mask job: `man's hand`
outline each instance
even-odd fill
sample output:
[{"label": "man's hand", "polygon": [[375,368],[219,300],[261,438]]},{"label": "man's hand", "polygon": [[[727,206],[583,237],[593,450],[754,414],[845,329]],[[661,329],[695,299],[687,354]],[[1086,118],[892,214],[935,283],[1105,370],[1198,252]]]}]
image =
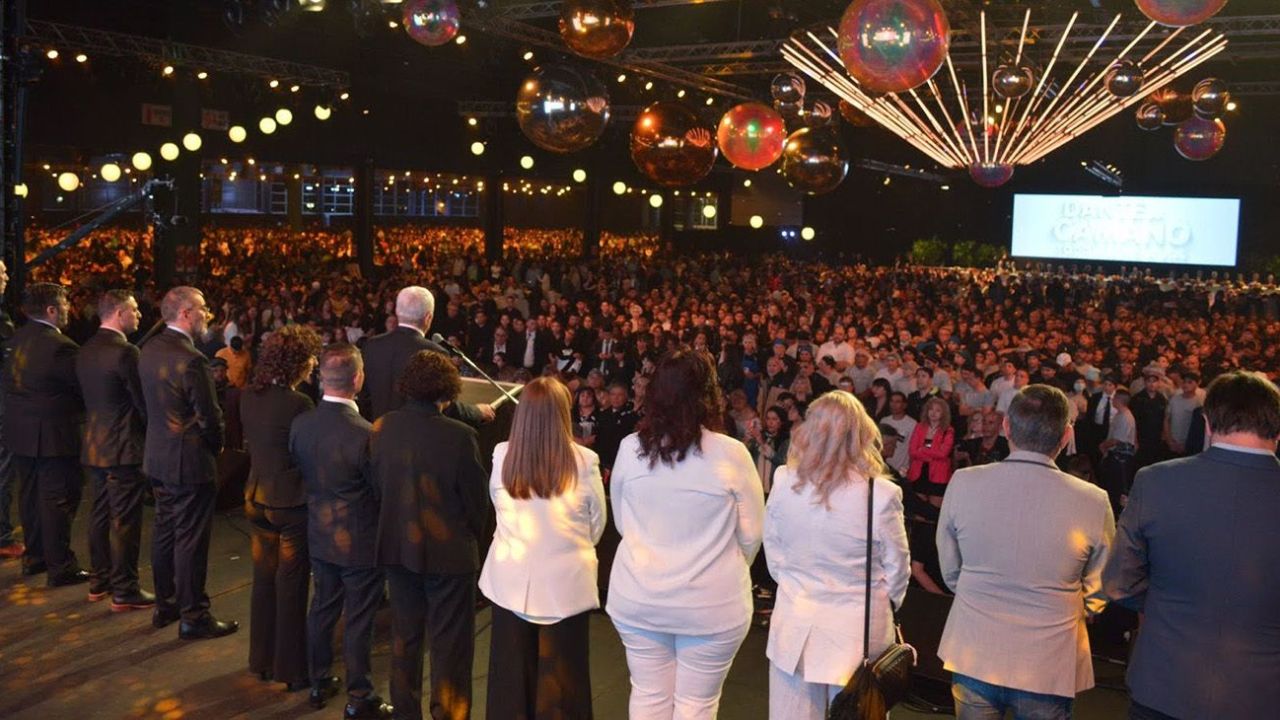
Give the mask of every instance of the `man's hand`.
[{"label": "man's hand", "polygon": [[480,412],[482,420],[485,422],[490,422],[494,420],[496,416],[496,412],[492,406],[488,404],[477,404],[475,408]]}]

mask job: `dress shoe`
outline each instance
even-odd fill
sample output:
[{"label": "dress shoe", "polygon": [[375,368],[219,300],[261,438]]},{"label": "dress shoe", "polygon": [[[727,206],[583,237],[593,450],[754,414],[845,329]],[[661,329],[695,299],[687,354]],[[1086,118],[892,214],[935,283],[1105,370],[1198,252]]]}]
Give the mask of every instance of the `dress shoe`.
[{"label": "dress shoe", "polygon": [[111,590],[109,586],[99,585],[95,582],[91,582],[87,597],[88,602],[99,602],[105,599],[111,595]]},{"label": "dress shoe", "polygon": [[272,674],[268,671],[261,671],[256,673],[256,675],[260,681],[264,682],[268,682],[272,681]]},{"label": "dress shoe", "polygon": [[153,614],[152,623],[153,627],[160,629],[172,624],[180,619],[180,612],[175,606],[156,604]]},{"label": "dress shoe", "polygon": [[311,688],[312,684],[310,681],[302,680],[304,681],[287,682],[285,689],[287,693],[294,693]]},{"label": "dress shoe", "polygon": [[0,559],[16,559],[22,557],[25,553],[25,545],[21,543],[11,543],[11,544],[0,546]]},{"label": "dress shoe", "polygon": [[213,639],[236,633],[239,624],[235,621],[220,621],[209,614],[201,619],[194,622],[182,621],[179,628],[179,637],[184,640],[205,639]]},{"label": "dress shoe", "polygon": [[155,607],[156,601],[154,594],[140,589],[131,593],[113,596],[111,603],[111,611],[117,613],[126,612],[134,610],[145,610]]},{"label": "dress shoe", "polygon": [[58,587],[69,586],[89,582],[91,577],[89,572],[82,570],[73,570],[57,576],[49,576],[46,584],[50,587]]},{"label": "dress shoe", "polygon": [[45,573],[47,570],[47,565],[42,561],[37,561],[23,565],[22,572],[23,576],[33,576]]},{"label": "dress shoe", "polygon": [[340,685],[340,679],[337,677],[328,677],[315,682],[312,687],[309,698],[309,703],[312,708],[317,709],[322,709],[325,705],[327,700],[331,699],[337,695]]},{"label": "dress shoe", "polygon": [[371,694],[362,698],[350,697],[344,711],[344,720],[384,719],[393,717],[393,707],[385,702],[375,694]]}]

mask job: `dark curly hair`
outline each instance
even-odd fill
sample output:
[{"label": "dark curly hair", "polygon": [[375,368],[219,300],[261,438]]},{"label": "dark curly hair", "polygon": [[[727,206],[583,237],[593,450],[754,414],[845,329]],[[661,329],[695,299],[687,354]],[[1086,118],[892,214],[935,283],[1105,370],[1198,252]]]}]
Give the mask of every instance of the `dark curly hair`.
[{"label": "dark curly hair", "polygon": [[648,459],[652,468],[660,461],[669,465],[684,461],[691,448],[701,449],[700,441],[702,428],[718,432],[723,428],[720,391],[716,370],[709,354],[685,348],[670,352],[660,360],[647,390],[644,415],[637,427],[642,456]]},{"label": "dark curly hair", "polygon": [[462,386],[461,377],[458,370],[444,354],[422,349],[411,358],[399,377],[398,390],[408,399],[426,403],[451,402],[459,396]]},{"label": "dark curly hair", "polygon": [[305,373],[310,370],[310,361],[318,356],[323,347],[319,335],[309,327],[301,325],[287,325],[269,334],[263,343],[255,368],[251,387],[255,391],[260,391],[271,385],[290,387],[306,379]]}]

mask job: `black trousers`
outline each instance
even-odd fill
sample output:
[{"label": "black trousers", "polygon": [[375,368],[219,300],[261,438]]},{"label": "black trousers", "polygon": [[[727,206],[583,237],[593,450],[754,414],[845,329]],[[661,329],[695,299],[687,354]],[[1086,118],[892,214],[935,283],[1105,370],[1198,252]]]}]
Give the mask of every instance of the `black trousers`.
[{"label": "black trousers", "polygon": [[396,719],[421,720],[424,647],[425,636],[431,654],[430,695],[429,715],[434,720],[469,720],[471,708],[474,647],[476,579],[473,573],[461,575],[439,575],[413,573],[400,566],[389,566],[387,571],[392,611],[392,654],[390,692]]},{"label": "black trousers", "polygon": [[216,490],[212,483],[186,484],[169,484],[152,479],[156,501],[152,554],[153,573],[158,609],[175,608],[180,611],[182,620],[188,622],[198,621],[209,614],[210,600],[205,590],[209,547]]},{"label": "black trousers", "polygon": [[138,565],[140,550],[143,499],[148,491],[146,479],[138,466],[120,466],[108,468],[91,468],[93,500],[89,526],[89,549],[93,590],[112,591],[114,597],[122,597],[139,591]]},{"label": "black trousers", "polygon": [[74,456],[37,458],[14,455],[13,460],[14,478],[21,483],[20,510],[28,556],[25,564],[33,564],[42,561],[46,564],[49,578],[55,578],[79,570],[77,557],[70,547],[70,530],[82,495],[83,475],[78,458]]},{"label": "black trousers", "polygon": [[332,670],[334,633],[340,616],[345,614],[343,642],[343,659],[346,670],[348,695],[365,696],[374,690],[371,678],[371,651],[375,615],[383,596],[384,574],[379,567],[344,567],[313,558],[311,562],[314,591],[307,621],[307,640],[310,654],[309,671],[313,682],[330,677]]},{"label": "black trousers", "polygon": [[249,667],[252,672],[267,673],[276,681],[295,684],[307,683],[311,680],[307,669],[306,624],[310,563],[307,545],[307,507],[273,508],[246,502],[245,513],[251,524],[253,561],[254,567],[250,614]]},{"label": "black trousers", "polygon": [[589,611],[550,625],[540,625],[528,622],[506,609],[493,604],[487,702],[487,719],[492,720],[592,720],[592,711],[589,663]]}]

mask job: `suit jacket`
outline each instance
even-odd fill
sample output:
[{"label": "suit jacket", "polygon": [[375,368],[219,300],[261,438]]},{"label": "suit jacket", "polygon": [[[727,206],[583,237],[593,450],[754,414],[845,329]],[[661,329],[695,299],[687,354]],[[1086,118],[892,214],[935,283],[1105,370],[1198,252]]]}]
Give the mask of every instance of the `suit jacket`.
[{"label": "suit jacket", "polygon": [[250,472],[245,487],[245,501],[272,508],[291,508],[306,505],[307,497],[301,474],[290,452],[290,437],[291,425],[296,417],[314,408],[314,404],[307,396],[285,387],[270,386],[261,390],[247,389],[240,394],[240,414],[243,425],[245,445],[250,457]]},{"label": "suit jacket", "polygon": [[[414,329],[403,327],[371,338],[363,346],[362,353],[365,365],[366,381],[358,401],[362,413],[367,419],[375,420],[403,405],[405,401],[397,388],[399,377],[413,355],[424,349],[444,354],[446,350]],[[474,405],[456,402],[448,408],[448,415],[473,426],[481,424],[481,415]]]},{"label": "suit jacket", "polygon": [[1085,615],[1101,611],[1105,604],[1100,593],[1102,568],[1116,528],[1106,491],[1056,469],[1049,457],[1019,450],[1003,462],[959,470],[953,475],[941,509],[936,540],[944,581],[956,594],[938,650],[948,669],[999,686],[1069,698],[1095,684]]},{"label": "suit jacket", "polygon": [[76,361],[76,371],[87,411],[81,459],[83,465],[99,468],[142,465],[146,430],[146,404],[138,371],[139,350],[117,331],[101,328],[81,348]]},{"label": "suit jacket", "polygon": [[144,473],[150,477],[168,484],[196,484],[213,482],[216,476],[215,459],[224,443],[224,419],[216,395],[207,358],[197,350],[189,337],[171,328],[166,328],[145,343],[140,352],[139,368],[148,419],[143,467]]},{"label": "suit jacket", "polygon": [[1134,701],[1181,720],[1274,717],[1280,702],[1280,530],[1280,462],[1272,455],[1247,453],[1214,446],[1197,456],[1152,465],[1138,472],[1120,523],[1115,545],[1102,576],[1107,596],[1146,613],[1128,669],[1127,679]]},{"label": "suit jacket", "polygon": [[311,557],[343,567],[372,567],[375,563],[379,506],[378,488],[371,475],[369,442],[372,426],[357,411],[342,403],[322,401],[319,405],[294,419],[289,434],[289,447],[304,483],[308,510],[308,546]]},{"label": "suit jacket", "polygon": [[77,344],[51,326],[30,320],[6,342],[3,383],[6,407],[3,430],[5,446],[16,455],[27,457],[59,457],[80,455],[84,406],[76,370]]},{"label": "suit jacket", "polygon": [[478,570],[478,538],[483,535],[488,518],[487,477],[480,458],[476,431],[462,423],[443,416],[434,405],[412,402],[384,416],[373,426],[370,447],[373,476],[382,498],[377,541],[377,562],[381,565],[398,565],[420,574],[468,574]]}]

